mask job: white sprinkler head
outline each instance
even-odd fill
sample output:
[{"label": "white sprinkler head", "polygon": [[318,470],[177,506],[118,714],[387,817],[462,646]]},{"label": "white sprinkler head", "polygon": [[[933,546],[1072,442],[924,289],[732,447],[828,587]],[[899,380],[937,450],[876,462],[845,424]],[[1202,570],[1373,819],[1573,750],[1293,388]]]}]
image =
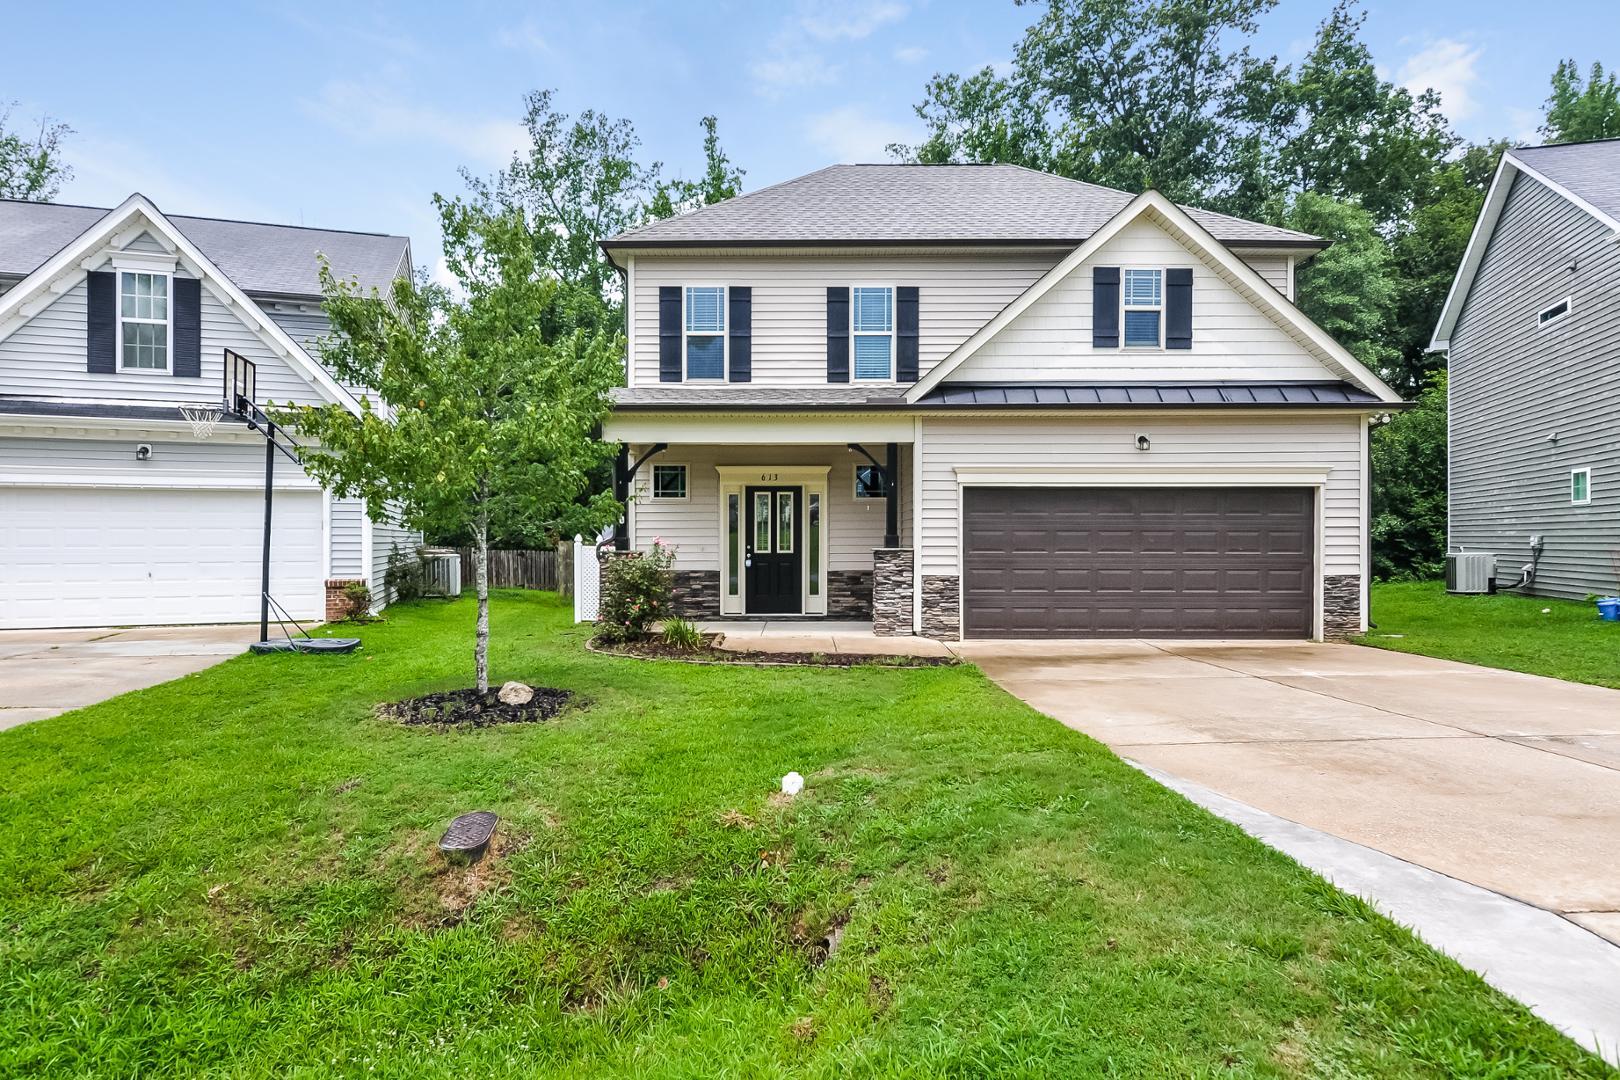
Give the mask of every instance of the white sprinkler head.
[{"label": "white sprinkler head", "polygon": [[804,778],[797,771],[787,773],[781,780],[781,791],[788,796],[796,796],[804,789]]}]

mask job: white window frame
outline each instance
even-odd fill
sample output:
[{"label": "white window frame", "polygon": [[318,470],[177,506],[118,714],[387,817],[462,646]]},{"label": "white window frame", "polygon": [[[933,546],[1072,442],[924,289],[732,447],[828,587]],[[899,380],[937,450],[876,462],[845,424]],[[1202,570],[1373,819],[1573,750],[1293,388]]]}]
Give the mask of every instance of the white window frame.
[{"label": "white window frame", "polygon": [[[128,266],[115,268],[116,278],[115,298],[117,309],[117,325],[116,342],[117,372],[121,374],[169,376],[173,370],[174,358],[173,308],[174,302],[173,288],[174,274],[163,270]],[[143,368],[126,366],[124,359],[124,329],[126,321],[147,325],[163,325],[165,329],[165,366],[158,368]],[[166,317],[162,320],[123,315],[123,276],[141,274],[165,280],[165,307]]]},{"label": "white window frame", "polygon": [[[1158,266],[1121,267],[1120,282],[1120,313],[1119,318],[1120,348],[1135,351],[1163,350],[1166,318],[1165,306],[1166,276],[1165,268]],[[1158,341],[1152,345],[1128,343],[1125,314],[1131,310],[1144,311],[1154,311],[1158,313]],[[1158,301],[1157,305],[1132,304],[1127,302],[1126,279],[1131,272],[1153,272],[1159,275]]]},{"label": "white window frame", "polygon": [[[850,335],[849,375],[851,385],[858,383],[865,385],[895,385],[898,364],[897,347],[898,302],[897,287],[893,283],[871,282],[855,282],[850,285],[850,309],[849,313]],[[884,289],[890,293],[890,329],[885,332],[856,330],[856,306],[855,293],[856,289]],[[857,337],[887,337],[890,341],[888,375],[883,379],[863,378],[857,377],[855,341]]]},{"label": "white window frame", "polygon": [[[1537,314],[1537,329],[1541,330],[1561,322],[1568,318],[1573,313],[1573,296],[1569,295],[1540,309]],[[1552,311],[1562,305],[1564,307],[1563,311],[1547,317],[1548,312]]]},{"label": "white window frame", "polygon": [[[1574,468],[1570,471],[1569,492],[1571,505],[1579,506],[1591,505],[1592,500],[1592,470],[1590,466]],[[1585,497],[1577,499],[1575,495],[1575,480],[1576,476],[1585,476]]]},{"label": "white window frame", "polygon": [[864,468],[869,469],[879,468],[868,463],[856,463],[852,471],[852,497],[856,502],[865,503],[882,501],[886,500],[886,495],[863,495],[859,477],[859,471]]},{"label": "white window frame", "polygon": [[[652,471],[647,478],[649,497],[652,501],[665,502],[688,502],[690,497],[691,470],[686,463],[674,462],[656,462],[651,464]],[[657,471],[661,469],[676,468],[681,470],[683,479],[682,488],[683,494],[679,496],[659,495],[656,481]]]},{"label": "white window frame", "polygon": [[[684,283],[681,288],[682,355],[681,360],[683,381],[710,384],[721,384],[729,382],[729,285],[700,281]],[[722,357],[721,372],[718,378],[702,377],[693,377],[688,370],[688,336],[694,336],[707,338],[718,336],[710,331],[687,331],[688,293],[689,289],[719,289],[721,293],[720,303],[721,329],[718,335],[722,343]]]}]

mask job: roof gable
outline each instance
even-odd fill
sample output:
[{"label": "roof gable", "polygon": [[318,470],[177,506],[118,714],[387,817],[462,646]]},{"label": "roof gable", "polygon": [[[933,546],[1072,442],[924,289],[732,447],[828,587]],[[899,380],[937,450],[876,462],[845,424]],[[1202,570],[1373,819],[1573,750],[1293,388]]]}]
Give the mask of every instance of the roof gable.
[{"label": "roof gable", "polygon": [[[1131,193],[1011,165],[834,165],[810,174],[628,231],[602,244],[606,248],[724,245],[790,246],[864,244],[1076,244],[1088,237],[1133,200]],[[1277,245],[1307,249],[1327,246],[1317,236],[1191,208],[1187,211],[1221,242],[1242,246]]]},{"label": "roof gable", "polygon": [[0,298],[0,342],[6,339],[80,283],[88,272],[104,265],[113,251],[125,251],[144,237],[151,245],[172,253],[181,267],[213,294],[274,353],[332,402],[360,414],[360,402],[282,329],[143,195],[135,194],[87,228]]},{"label": "roof gable", "polygon": [[[924,376],[906,393],[907,401],[917,402],[950,377],[963,375],[973,358],[985,353],[987,363],[978,367],[974,377],[983,378],[994,361],[995,343],[1027,314],[1039,320],[1037,308],[1122,235],[1144,223],[1174,241],[1188,255],[1198,260],[1274,328],[1320,364],[1325,374],[1363,388],[1385,403],[1399,403],[1399,396],[1267,283],[1257,272],[1223,246],[1184,211],[1156,191],[1148,191],[1138,197]],[[1089,291],[1089,281],[1074,287]],[[1089,361],[1076,358],[1076,366],[1084,366]]]}]

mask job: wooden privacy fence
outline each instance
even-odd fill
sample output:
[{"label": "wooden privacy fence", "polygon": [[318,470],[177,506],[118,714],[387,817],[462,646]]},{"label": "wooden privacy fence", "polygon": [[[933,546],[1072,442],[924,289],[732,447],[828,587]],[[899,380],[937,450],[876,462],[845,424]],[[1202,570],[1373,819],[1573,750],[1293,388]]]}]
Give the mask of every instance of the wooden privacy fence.
[{"label": "wooden privacy fence", "polygon": [[[494,588],[521,588],[558,590],[565,579],[559,572],[558,551],[550,549],[491,549],[488,553],[489,587]],[[463,590],[470,593],[475,587],[475,551],[469,547],[457,548],[461,562]]]}]

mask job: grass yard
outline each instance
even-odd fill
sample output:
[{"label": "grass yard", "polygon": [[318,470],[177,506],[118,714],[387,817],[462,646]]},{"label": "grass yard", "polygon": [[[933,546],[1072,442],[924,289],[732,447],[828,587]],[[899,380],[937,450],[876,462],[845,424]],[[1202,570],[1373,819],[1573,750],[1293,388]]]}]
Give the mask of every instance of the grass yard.
[{"label": "grass yard", "polygon": [[[251,656],[101,705],[0,733],[0,1075],[766,1076],[1612,1076],[1611,1071],[1476,978],[1289,861],[1144,778],[1095,743],[1022,706],[968,668],[832,671],[704,667],[593,656],[555,597],[504,593],[494,602],[494,675],[576,689],[590,704],[551,723],[442,734],[374,719],[375,702],[463,685],[470,671],[471,603],[404,605],[362,631],[366,649],[351,657]],[[470,871],[445,868],[433,845],[451,815],[480,807],[502,815],[501,851]],[[770,795],[791,768],[809,777],[806,793],[784,805]]]},{"label": "grass yard", "polygon": [[1373,584],[1371,592],[1371,618],[1378,626],[1359,641],[1367,645],[1620,689],[1620,623],[1599,621],[1594,604],[1508,594],[1489,596],[1451,596],[1440,582]]}]

